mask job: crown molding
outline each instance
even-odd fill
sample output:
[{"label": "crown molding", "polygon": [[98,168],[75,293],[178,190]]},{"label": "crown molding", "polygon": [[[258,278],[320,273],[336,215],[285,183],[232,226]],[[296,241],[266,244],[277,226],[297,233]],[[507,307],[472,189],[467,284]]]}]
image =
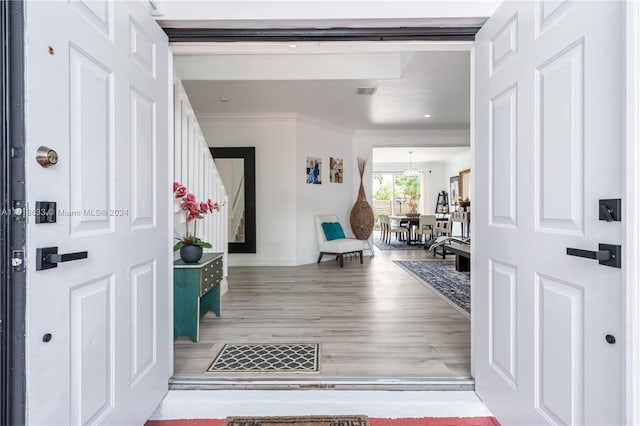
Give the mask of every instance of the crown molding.
[{"label": "crown molding", "polygon": [[349,129],[339,126],[327,121],[311,116],[303,114],[297,114],[298,120],[304,122],[318,126],[330,129],[336,131],[349,135],[354,135],[354,130]]},{"label": "crown molding", "polygon": [[197,115],[197,119],[207,119],[236,120],[256,119],[269,120],[295,120],[298,118],[298,114],[294,113],[202,113]]}]

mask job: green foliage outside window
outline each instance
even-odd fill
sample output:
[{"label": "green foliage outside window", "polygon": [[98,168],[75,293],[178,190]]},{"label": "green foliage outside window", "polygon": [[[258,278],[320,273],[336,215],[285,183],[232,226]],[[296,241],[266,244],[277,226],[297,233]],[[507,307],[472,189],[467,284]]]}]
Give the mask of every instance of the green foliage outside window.
[{"label": "green foliage outside window", "polygon": [[374,177],[374,187],[373,200],[391,200],[391,192],[392,188],[391,181],[387,180],[385,181],[382,175],[376,174]]},{"label": "green foliage outside window", "polygon": [[420,183],[418,177],[407,177],[400,175],[394,175],[395,185],[395,199],[409,200],[410,199],[418,199],[420,192]]},{"label": "green foliage outside window", "polygon": [[417,212],[421,196],[420,191],[420,177],[406,177],[401,174],[385,173],[374,173],[372,177],[373,203],[375,217],[382,213],[389,214],[404,214],[408,212]]}]

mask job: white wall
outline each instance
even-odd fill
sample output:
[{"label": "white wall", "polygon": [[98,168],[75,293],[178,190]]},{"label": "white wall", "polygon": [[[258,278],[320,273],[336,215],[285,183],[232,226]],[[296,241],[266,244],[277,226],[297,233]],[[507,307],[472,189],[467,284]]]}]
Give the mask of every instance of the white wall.
[{"label": "white wall", "polygon": [[[318,254],[313,218],[315,214],[335,213],[339,216],[346,232],[350,233],[349,216],[355,197],[353,190],[355,171],[352,167],[352,144],[351,133],[311,118],[292,114],[271,115],[231,116],[211,115],[198,117],[209,146],[256,146],[256,237],[257,245],[255,254],[229,254],[229,266],[297,265],[316,262]],[[307,156],[322,158],[322,185],[307,184],[305,170]],[[342,185],[329,182],[329,158],[332,156],[344,159],[345,168]]]},{"label": "white wall", "polygon": [[256,254],[245,253],[229,254],[229,266],[293,265],[296,263],[296,182],[298,170],[296,166],[296,115],[254,115],[252,116],[200,116],[199,120],[204,134],[210,146],[217,147],[231,147],[254,146],[256,151]]},{"label": "white wall", "polygon": [[[296,224],[297,250],[296,264],[305,264],[317,261],[318,253],[317,242],[313,217],[319,214],[337,214],[346,234],[352,236],[349,222],[350,212],[357,195],[353,190],[355,182],[359,183],[359,177],[356,169],[352,167],[352,140],[351,133],[305,117],[300,117],[297,122],[296,173],[297,205],[297,219]],[[322,158],[322,177],[320,185],[306,184],[305,163],[307,156]],[[344,170],[343,183],[331,183],[329,177],[329,157],[343,158],[344,162]]]}]

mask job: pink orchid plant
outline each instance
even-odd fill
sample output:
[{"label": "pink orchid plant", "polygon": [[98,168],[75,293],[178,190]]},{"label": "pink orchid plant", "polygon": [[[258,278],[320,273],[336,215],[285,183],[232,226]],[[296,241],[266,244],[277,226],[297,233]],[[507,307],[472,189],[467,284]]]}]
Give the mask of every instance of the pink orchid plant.
[{"label": "pink orchid plant", "polygon": [[[188,192],[187,187],[178,182],[173,182],[173,189],[174,197],[181,200],[180,207],[186,214],[186,232],[183,238],[175,238],[179,241],[174,245],[174,251],[178,250],[184,246],[189,245],[194,245],[206,248],[212,248],[211,244],[203,241],[196,236],[197,232],[197,220],[202,219],[209,213],[220,210],[220,204],[209,199],[205,202],[198,202],[194,194]],[[193,233],[190,233],[189,224],[193,222]]]}]

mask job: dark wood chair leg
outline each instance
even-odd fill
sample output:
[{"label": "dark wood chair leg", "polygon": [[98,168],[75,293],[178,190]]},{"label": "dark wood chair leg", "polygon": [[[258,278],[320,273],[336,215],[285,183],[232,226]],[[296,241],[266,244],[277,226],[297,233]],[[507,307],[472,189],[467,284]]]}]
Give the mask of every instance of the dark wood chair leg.
[{"label": "dark wood chair leg", "polygon": [[341,254],[340,253],[339,258],[340,267],[343,268],[343,254]]},{"label": "dark wood chair leg", "polygon": [[359,250],[360,264],[363,264],[363,251],[361,250],[360,252]]},{"label": "dark wood chair leg", "polygon": [[323,252],[320,252],[320,253],[317,263],[319,264],[323,256]]}]

